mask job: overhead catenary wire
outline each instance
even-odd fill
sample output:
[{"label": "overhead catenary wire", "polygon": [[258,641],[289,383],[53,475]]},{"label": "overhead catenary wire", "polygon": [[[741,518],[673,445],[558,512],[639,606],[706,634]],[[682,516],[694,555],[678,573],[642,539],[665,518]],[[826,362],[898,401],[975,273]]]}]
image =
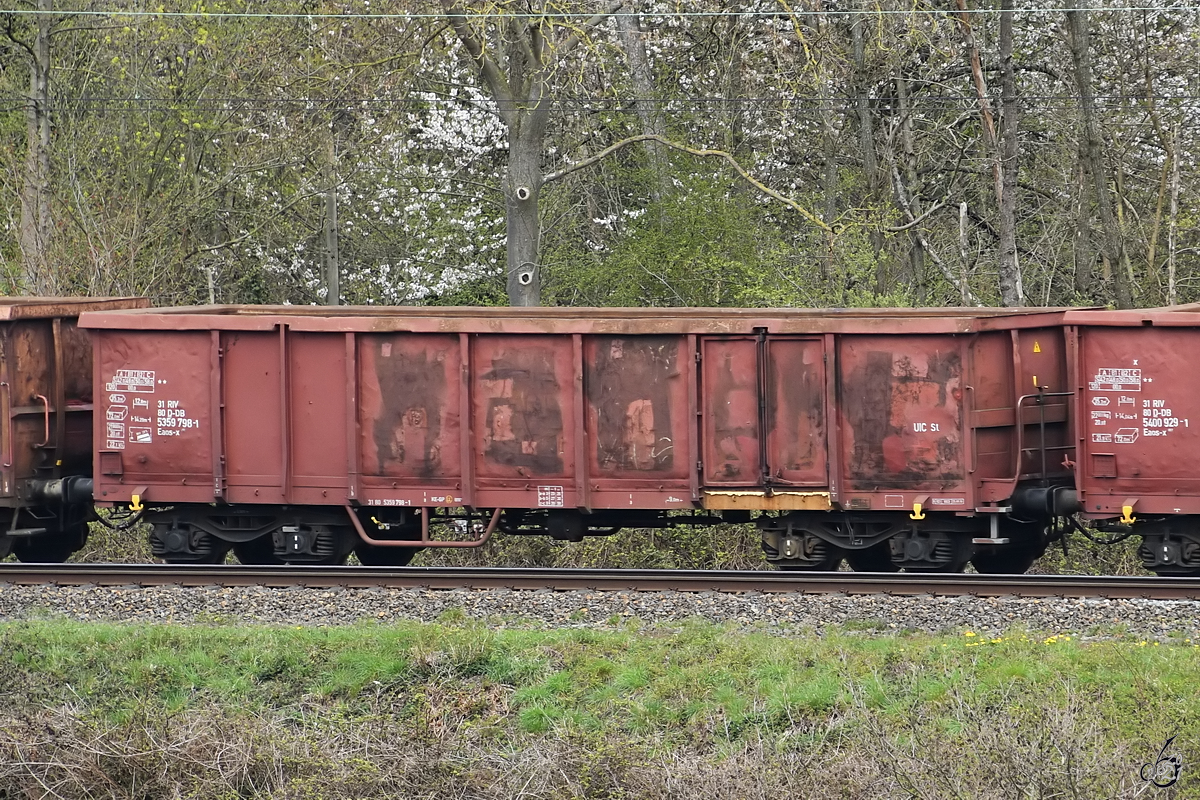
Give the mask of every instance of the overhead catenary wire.
[{"label": "overhead catenary wire", "polygon": [[[446,11],[412,12],[355,12],[343,13],[280,11],[263,12],[107,9],[54,10],[49,12],[36,9],[0,8],[0,15],[33,16],[47,14],[62,17],[97,17],[222,19],[369,20],[403,20],[411,21],[444,19],[450,16]],[[623,16],[643,18],[732,18],[792,19],[798,17],[895,16],[916,15],[931,15],[946,17],[961,15],[990,15],[1002,13],[996,8],[931,9],[805,9],[792,12],[783,11],[729,10],[699,11],[624,11],[608,12],[604,16]],[[1077,3],[1058,7],[1043,7],[1012,10],[1021,14],[1056,14],[1074,11],[1105,12],[1146,12],[1167,13],[1200,11],[1200,5],[1081,5]],[[462,15],[469,21],[500,19],[573,20],[596,16],[596,10],[518,13],[464,11]]]}]

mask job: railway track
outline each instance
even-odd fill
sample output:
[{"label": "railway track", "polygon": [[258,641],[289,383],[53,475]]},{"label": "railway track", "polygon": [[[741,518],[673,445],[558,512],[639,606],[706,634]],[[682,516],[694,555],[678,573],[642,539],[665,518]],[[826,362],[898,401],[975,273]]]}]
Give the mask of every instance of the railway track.
[{"label": "railway track", "polygon": [[397,588],[441,590],[460,589],[500,589],[570,591],[662,591],[748,593],[867,594],[998,597],[1133,598],[1165,600],[1200,599],[1200,578],[1106,577],[1063,575],[1003,575],[887,573],[797,573],[761,571],[619,570],[581,569],[473,568],[264,567],[233,565],[187,565],[39,564],[1,563],[0,585],[237,587],[262,586],[277,588]]}]

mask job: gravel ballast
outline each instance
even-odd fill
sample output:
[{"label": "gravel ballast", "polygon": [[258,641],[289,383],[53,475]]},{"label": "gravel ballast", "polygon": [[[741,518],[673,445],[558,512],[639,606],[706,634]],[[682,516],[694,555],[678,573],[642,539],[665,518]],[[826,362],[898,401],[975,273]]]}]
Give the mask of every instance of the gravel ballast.
[{"label": "gravel ballast", "polygon": [[0,585],[0,620],[59,619],[87,621],[195,624],[341,625],[365,622],[475,620],[494,626],[606,628],[638,623],[669,626],[692,618],[784,634],[833,626],[880,633],[914,631],[937,633],[969,631],[991,636],[1016,627],[1039,633],[1068,633],[1084,636],[1131,636],[1160,640],[1176,637],[1200,639],[1200,602],[1133,599],[1077,599],[890,596],[876,595],[728,594],[724,593],[385,589],[278,589],[262,587],[206,588],[162,587],[79,587]]}]

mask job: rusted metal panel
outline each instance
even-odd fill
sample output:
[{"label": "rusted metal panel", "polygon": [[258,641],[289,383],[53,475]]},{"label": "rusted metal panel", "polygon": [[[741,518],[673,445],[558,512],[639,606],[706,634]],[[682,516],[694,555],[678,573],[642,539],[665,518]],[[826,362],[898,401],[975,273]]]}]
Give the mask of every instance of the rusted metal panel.
[{"label": "rusted metal panel", "polygon": [[[360,336],[358,346],[360,364],[359,385],[361,432],[362,474],[373,478],[396,479],[409,485],[430,479],[458,479],[462,474],[460,409],[462,353],[458,336],[433,334],[413,336],[383,334]],[[363,477],[368,485],[389,484],[393,481],[370,480]]]},{"label": "rusted metal panel", "polygon": [[525,488],[529,480],[546,480],[541,506],[575,505],[563,495],[564,483],[574,477],[575,425],[572,345],[570,337],[483,335],[474,338],[472,388],[474,427],[475,476],[481,483],[490,479],[493,485]]},{"label": "rusted metal panel", "polygon": [[[1079,327],[1079,480],[1084,511],[1095,516],[1119,515],[1125,505],[1132,505],[1135,513],[1200,513],[1200,475],[1194,467],[1196,455],[1200,450],[1200,377],[1190,362],[1200,340],[1200,326],[1193,314],[1176,314],[1176,318],[1191,318],[1192,326],[1141,325],[1145,312],[1106,313],[1104,323]],[[1123,324],[1131,320],[1139,323],[1134,327]]]},{"label": "rusted metal panel", "polygon": [[760,437],[759,390],[759,376],[756,368],[759,344],[757,339],[747,337],[732,339],[705,339],[702,344],[702,385],[704,482],[708,485],[756,485],[762,482]]},{"label": "rusted metal panel", "polygon": [[826,449],[824,345],[822,340],[763,336],[703,340],[704,449],[705,483],[711,485],[827,485],[828,461]]},{"label": "rusted metal panel", "polygon": [[226,472],[231,502],[282,502],[285,480],[283,472],[283,432],[280,410],[282,406],[279,349],[279,338],[276,333],[230,332],[222,336],[225,393],[224,400],[225,449],[227,457]]},{"label": "rusted metal panel", "polygon": [[170,486],[172,499],[204,501],[213,500],[213,453],[210,427],[213,423],[211,383],[213,379],[212,342],[209,332],[105,333],[101,339],[95,379],[103,414],[96,419],[96,452],[116,454],[108,459],[121,458],[122,475],[113,482],[101,481],[97,498],[127,500],[137,486],[149,487],[141,496],[153,500],[155,487]]},{"label": "rusted metal panel", "polygon": [[587,337],[585,347],[585,382],[587,397],[588,428],[592,441],[589,456],[591,474],[598,478],[620,478],[658,482],[665,480],[684,480],[688,477],[687,430],[687,392],[682,363],[687,356],[684,338],[675,336],[619,337],[606,336]]},{"label": "rusted metal panel", "polygon": [[827,437],[826,432],[824,346],[821,339],[769,339],[766,346],[767,370],[765,377],[767,432],[767,460],[769,471],[769,482],[775,484],[825,486],[828,481]]},{"label": "rusted metal panel", "polygon": [[841,420],[843,424],[845,477],[849,489],[869,491],[890,487],[937,491],[960,489],[965,476],[962,415],[963,361],[959,342],[952,337],[904,336],[882,337],[843,337],[839,344]]}]

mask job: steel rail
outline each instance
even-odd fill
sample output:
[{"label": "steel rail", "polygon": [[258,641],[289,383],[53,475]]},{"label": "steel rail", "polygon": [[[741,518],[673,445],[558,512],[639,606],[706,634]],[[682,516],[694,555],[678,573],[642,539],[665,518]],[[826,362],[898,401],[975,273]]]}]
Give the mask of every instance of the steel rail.
[{"label": "steel rail", "polygon": [[648,570],[409,567],[403,568],[367,567],[202,565],[41,564],[0,563],[0,585],[239,587],[244,586],[328,588],[402,588],[439,590],[462,589],[721,592],[731,593],[886,594],[900,596],[936,596],[1181,599],[1200,600],[1200,578],[1106,577],[1067,575],[998,575],[893,573]]}]

